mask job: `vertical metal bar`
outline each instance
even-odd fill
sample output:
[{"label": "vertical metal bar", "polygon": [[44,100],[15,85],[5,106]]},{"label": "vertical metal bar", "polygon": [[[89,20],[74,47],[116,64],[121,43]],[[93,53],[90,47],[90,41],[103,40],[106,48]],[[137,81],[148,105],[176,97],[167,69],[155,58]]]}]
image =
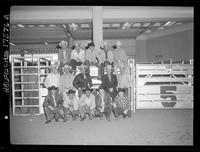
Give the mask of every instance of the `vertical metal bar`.
[{"label": "vertical metal bar", "polygon": [[38,75],[38,103],[39,115],[40,113],[40,101],[41,103],[40,94],[40,57],[37,57],[37,61]]},{"label": "vertical metal bar", "polygon": [[14,117],[15,115],[15,96],[14,91],[15,93],[15,87],[14,82],[15,84],[14,79],[14,63],[13,65],[14,61],[14,57],[11,58],[11,62],[12,76],[12,109]]}]

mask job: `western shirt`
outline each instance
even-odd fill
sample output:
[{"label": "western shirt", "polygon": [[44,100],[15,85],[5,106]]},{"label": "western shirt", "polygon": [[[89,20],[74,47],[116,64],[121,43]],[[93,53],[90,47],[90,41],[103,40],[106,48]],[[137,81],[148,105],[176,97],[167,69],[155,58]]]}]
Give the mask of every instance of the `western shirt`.
[{"label": "western shirt", "polygon": [[45,87],[48,88],[52,86],[59,87],[60,75],[59,74],[49,73],[45,79],[44,84]]},{"label": "western shirt", "polygon": [[79,58],[81,61],[81,62],[85,62],[85,51],[81,49],[80,49],[79,53],[77,50],[73,49],[71,53],[71,59],[73,59],[77,61],[78,61]]},{"label": "western shirt", "polygon": [[89,97],[87,97],[84,93],[81,97],[79,103],[80,106],[87,105],[92,109],[94,109],[96,105],[95,104],[95,96],[91,93]]}]

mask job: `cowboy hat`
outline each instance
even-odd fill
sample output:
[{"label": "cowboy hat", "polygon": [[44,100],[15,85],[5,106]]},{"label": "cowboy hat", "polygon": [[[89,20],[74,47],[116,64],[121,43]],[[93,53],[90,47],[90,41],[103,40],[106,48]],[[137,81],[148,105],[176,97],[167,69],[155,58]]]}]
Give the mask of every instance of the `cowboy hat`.
[{"label": "cowboy hat", "polygon": [[95,46],[93,42],[90,42],[88,45],[88,47],[93,46]]},{"label": "cowboy hat", "polygon": [[124,92],[125,94],[126,89],[122,88],[118,88],[118,91],[116,92]]},{"label": "cowboy hat", "polygon": [[65,93],[70,94],[74,94],[76,91],[72,89],[70,89]]},{"label": "cowboy hat", "polygon": [[68,69],[68,70],[72,69],[72,67],[66,64],[63,68],[64,69]]},{"label": "cowboy hat", "polygon": [[89,91],[92,92],[94,90],[92,88],[86,87],[87,88],[83,89],[83,92]]},{"label": "cowboy hat", "polygon": [[103,88],[101,84],[96,90],[96,91],[100,91],[102,88],[105,92],[105,90],[104,86]]},{"label": "cowboy hat", "polygon": [[48,90],[57,90],[58,88],[54,86],[50,86],[52,87],[48,87]]},{"label": "cowboy hat", "polygon": [[115,45],[117,46],[121,46],[123,44],[119,41],[117,41]]},{"label": "cowboy hat", "polygon": [[53,64],[49,66],[49,69],[53,69],[53,68],[57,69],[59,67],[55,64]]},{"label": "cowboy hat", "polygon": [[68,42],[63,40],[59,43],[60,48],[61,47],[64,45],[67,46],[68,44]]}]

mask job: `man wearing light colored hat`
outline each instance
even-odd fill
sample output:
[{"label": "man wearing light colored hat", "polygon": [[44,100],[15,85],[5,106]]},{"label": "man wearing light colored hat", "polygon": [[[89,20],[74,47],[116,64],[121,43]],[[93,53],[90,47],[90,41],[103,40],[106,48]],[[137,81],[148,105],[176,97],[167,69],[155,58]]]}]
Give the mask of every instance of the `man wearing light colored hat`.
[{"label": "man wearing light colored hat", "polygon": [[85,63],[85,51],[81,48],[79,43],[76,42],[74,48],[71,52],[71,64],[74,71],[76,70],[76,66],[80,66],[80,65]]},{"label": "man wearing light colored hat", "polygon": [[119,68],[121,69],[122,68],[127,66],[128,64],[128,60],[127,55],[124,49],[121,48],[122,44],[120,41],[117,41],[115,45],[116,45],[116,48],[113,53],[114,57],[114,65]]},{"label": "man wearing light colored hat", "polygon": [[86,64],[89,65],[97,65],[97,61],[98,63],[97,58],[97,51],[95,47],[95,44],[92,42],[91,41],[88,45],[88,49],[86,50],[85,55]]},{"label": "man wearing light colored hat", "polygon": [[74,88],[73,83],[75,77],[72,73],[72,67],[70,65],[66,64],[63,68],[64,73],[65,74],[60,77],[59,86],[59,90],[62,96],[64,95],[62,94],[66,94],[64,93],[70,89],[73,89]]},{"label": "man wearing light colored hat", "polygon": [[62,75],[64,74],[62,70],[62,67],[68,62],[70,62],[70,58],[71,50],[68,46],[68,42],[63,40],[59,43],[59,50],[58,55],[59,65],[58,69],[61,75]]},{"label": "man wearing light colored hat", "polygon": [[59,83],[60,75],[58,71],[58,66],[54,64],[49,67],[49,68],[51,71],[46,77],[44,81],[44,85],[46,88],[53,87],[51,86],[59,87]]}]

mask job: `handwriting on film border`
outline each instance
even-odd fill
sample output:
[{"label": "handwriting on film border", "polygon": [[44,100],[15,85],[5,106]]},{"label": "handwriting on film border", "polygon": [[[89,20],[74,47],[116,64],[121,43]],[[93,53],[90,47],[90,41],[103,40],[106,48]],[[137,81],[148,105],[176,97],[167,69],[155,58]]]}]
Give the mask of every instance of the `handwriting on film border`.
[{"label": "handwriting on film border", "polygon": [[4,53],[3,56],[3,75],[4,79],[3,84],[3,88],[4,92],[9,92],[10,90],[10,88],[9,83],[10,85],[9,78],[9,15],[4,15],[3,18],[3,28],[2,32],[3,30],[2,37],[2,45],[3,49],[2,47]]}]

